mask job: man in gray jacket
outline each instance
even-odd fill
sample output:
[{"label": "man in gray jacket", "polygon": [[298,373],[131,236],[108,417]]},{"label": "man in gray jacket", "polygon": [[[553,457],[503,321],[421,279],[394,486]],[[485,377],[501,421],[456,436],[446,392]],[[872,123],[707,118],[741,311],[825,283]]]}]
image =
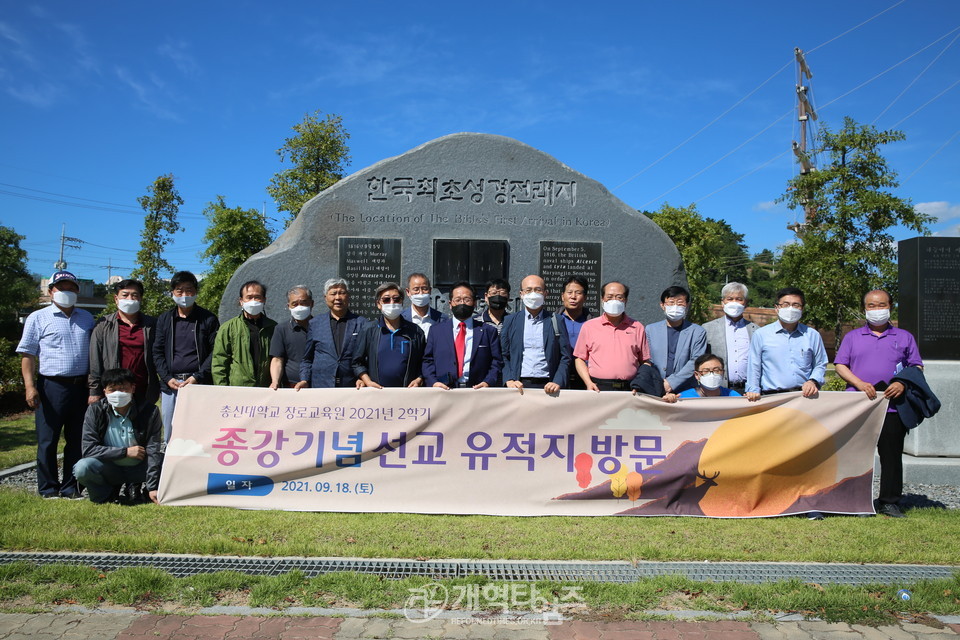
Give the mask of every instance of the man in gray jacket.
[{"label": "man in gray jacket", "polygon": [[707,352],[722,357],[726,364],[725,371],[721,385],[744,394],[747,374],[747,362],[751,338],[758,326],[742,317],[748,301],[748,288],[739,282],[730,282],[723,287],[721,294],[724,316],[703,324],[707,339]]},{"label": "man in gray jacket", "polygon": [[90,342],[90,369],[88,377],[89,396],[87,404],[92,404],[105,397],[101,377],[105,370],[121,368],[129,369],[134,374],[136,390],[134,400],[139,405],[154,405],[160,397],[160,389],[153,358],[153,347],[156,318],[139,312],[144,289],[142,283],[128,278],[116,284],[114,288],[117,311],[106,316],[93,330]]},{"label": "man in gray jacket", "polygon": [[[135,391],[134,374],[128,369],[119,368],[104,370],[101,379],[105,396],[88,407],[84,419],[82,439],[82,457],[75,465],[73,471],[79,483],[85,486],[92,502],[101,503],[118,500],[123,484],[137,486],[145,482],[149,499],[156,503],[163,457],[162,423],[159,411],[155,404],[139,406],[133,401]],[[132,500],[141,496],[131,495]]]}]

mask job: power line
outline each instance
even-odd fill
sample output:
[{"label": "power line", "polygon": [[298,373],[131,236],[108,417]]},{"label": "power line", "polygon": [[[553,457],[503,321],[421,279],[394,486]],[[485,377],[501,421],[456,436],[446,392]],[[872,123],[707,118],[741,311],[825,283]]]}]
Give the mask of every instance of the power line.
[{"label": "power line", "polygon": [[615,191],[632,181],[684,146],[698,136],[741,104],[792,64],[792,61],[790,61],[739,100],[692,135],[637,173],[612,189]]},{"label": "power line", "polygon": [[657,201],[702,174],[746,145],[764,133],[793,112],[792,106],[789,110],[758,132],[729,151],[702,169],[687,178],[675,186],[644,204],[639,208],[644,209],[649,205]]},{"label": "power line", "polygon": [[874,124],[893,106],[939,59],[960,37],[959,32],[934,58],[890,103],[876,117],[871,124]]},{"label": "power line", "polygon": [[932,154],[911,173],[908,177],[903,180],[904,184],[920,171],[924,166],[945,148],[960,134],[960,130],[958,130]]},{"label": "power line", "polygon": [[904,3],[906,0],[899,0],[899,1],[868,19],[827,41],[807,51],[808,54],[813,52],[848,34],[898,6]]},{"label": "power line", "polygon": [[909,114],[894,124],[893,127],[896,127],[907,120],[927,106],[944,95],[960,83],[960,79],[958,79],[945,89]]}]

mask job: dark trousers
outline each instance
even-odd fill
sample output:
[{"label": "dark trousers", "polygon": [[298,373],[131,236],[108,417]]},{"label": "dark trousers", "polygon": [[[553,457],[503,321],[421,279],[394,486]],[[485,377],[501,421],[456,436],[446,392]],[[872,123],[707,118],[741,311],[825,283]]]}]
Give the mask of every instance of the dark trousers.
[{"label": "dark trousers", "polygon": [[879,503],[896,504],[902,498],[903,484],[903,476],[902,459],[904,438],[907,432],[898,413],[887,413],[878,442],[877,448],[880,462],[880,476]]},{"label": "dark trousers", "polygon": [[[37,382],[40,404],[35,413],[35,422],[38,442],[37,455],[37,472],[38,492],[42,495],[72,495],[79,490],[72,470],[81,457],[81,444],[82,428],[89,392],[85,384],[67,383],[40,376]],[[58,477],[57,454],[61,432],[65,441],[62,482]]]}]

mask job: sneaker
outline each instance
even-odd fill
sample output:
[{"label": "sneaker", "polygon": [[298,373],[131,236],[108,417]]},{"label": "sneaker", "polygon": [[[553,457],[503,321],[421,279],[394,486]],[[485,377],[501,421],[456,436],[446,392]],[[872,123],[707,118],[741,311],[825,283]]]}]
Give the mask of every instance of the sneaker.
[{"label": "sneaker", "polygon": [[41,494],[42,499],[59,499],[61,496],[57,493],[51,493],[49,494]]},{"label": "sneaker", "polygon": [[897,504],[888,503],[880,504],[879,514],[894,518],[902,518],[906,517]]},{"label": "sneaker", "polygon": [[817,521],[824,520],[824,514],[818,511],[812,511],[807,513],[807,519],[813,521]]}]

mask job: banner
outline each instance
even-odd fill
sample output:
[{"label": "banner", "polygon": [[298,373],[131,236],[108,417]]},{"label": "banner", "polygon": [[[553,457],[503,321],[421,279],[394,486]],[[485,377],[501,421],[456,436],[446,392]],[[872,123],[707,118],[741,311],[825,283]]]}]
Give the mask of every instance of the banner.
[{"label": "banner", "polygon": [[180,390],[159,490],[161,504],[309,511],[434,513],[530,516],[557,515],[682,515],[716,517],[778,516],[815,511],[852,514],[873,513],[872,488],[874,450],[888,403],[868,400],[863,393],[824,392],[805,399],[799,392],[765,397],[752,404],[744,398],[685,399],[672,405],[652,397],[620,392],[562,391],[554,397],[536,390],[490,389],[477,390],[403,389],[262,389],[190,385]]}]

